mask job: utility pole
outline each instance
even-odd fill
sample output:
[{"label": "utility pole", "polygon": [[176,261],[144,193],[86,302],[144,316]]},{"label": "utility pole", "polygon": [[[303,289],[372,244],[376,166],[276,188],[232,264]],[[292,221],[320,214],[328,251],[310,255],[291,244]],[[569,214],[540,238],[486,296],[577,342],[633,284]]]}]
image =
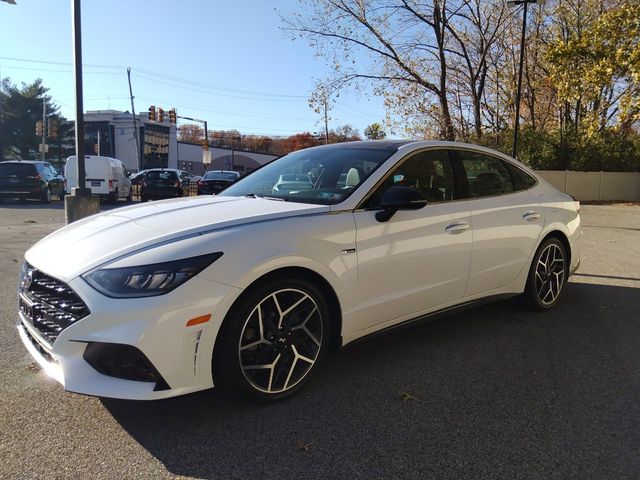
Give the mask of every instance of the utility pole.
[{"label": "utility pole", "polygon": [[134,137],[136,145],[136,151],[137,167],[139,172],[141,169],[141,163],[139,141],[139,137],[137,125],[137,122],[134,105],[134,97],[132,93],[131,76],[130,77],[131,70],[130,66],[127,69],[128,83],[129,87],[131,104],[133,121],[134,129]]},{"label": "utility pole", "polygon": [[[523,21],[522,26],[518,79],[515,108],[516,108],[515,115],[512,157],[516,159],[518,150],[518,139],[520,115],[520,106],[522,83],[522,78],[524,58],[524,53],[526,33],[526,27],[528,7],[528,3],[538,3],[538,0],[508,0],[507,3],[510,6],[524,5]],[[540,0],[540,4],[544,2],[544,0]]]},{"label": "utility pole", "polygon": [[44,161],[45,159],[46,137],[47,128],[46,125],[46,98],[43,94],[43,112],[42,119],[43,131],[41,147],[41,160]]},{"label": "utility pole", "polygon": [[99,196],[91,196],[91,189],[86,187],[85,150],[83,100],[82,69],[81,30],[81,0],[71,0],[73,25],[74,53],[74,67],[76,106],[76,126],[75,139],[78,181],[77,187],[72,189],[71,195],[65,195],[65,219],[67,224],[96,213],[100,210]]}]

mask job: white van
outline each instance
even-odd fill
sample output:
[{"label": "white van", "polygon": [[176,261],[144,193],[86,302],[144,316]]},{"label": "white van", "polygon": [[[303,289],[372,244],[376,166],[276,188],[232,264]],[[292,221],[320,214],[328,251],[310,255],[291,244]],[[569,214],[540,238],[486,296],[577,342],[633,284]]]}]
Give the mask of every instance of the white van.
[{"label": "white van", "polygon": [[[116,203],[120,198],[131,202],[132,190],[131,183],[128,177],[128,173],[123,163],[119,160],[112,157],[87,155],[85,156],[86,188],[91,188],[91,193],[106,199],[111,203]],[[65,167],[66,191],[69,192],[73,188],[78,186],[78,173],[77,160],[76,156],[71,156],[67,158]]]}]

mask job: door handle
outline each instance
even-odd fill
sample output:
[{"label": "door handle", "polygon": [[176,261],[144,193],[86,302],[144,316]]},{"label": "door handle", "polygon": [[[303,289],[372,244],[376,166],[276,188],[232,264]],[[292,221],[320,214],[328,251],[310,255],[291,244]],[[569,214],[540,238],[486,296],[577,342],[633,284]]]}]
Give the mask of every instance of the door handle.
[{"label": "door handle", "polygon": [[469,229],[471,225],[467,222],[458,222],[447,225],[445,228],[445,233],[457,234],[461,233]]},{"label": "door handle", "polygon": [[526,221],[532,221],[536,220],[540,218],[540,214],[538,212],[534,211],[529,211],[524,214],[523,215],[523,219]]}]

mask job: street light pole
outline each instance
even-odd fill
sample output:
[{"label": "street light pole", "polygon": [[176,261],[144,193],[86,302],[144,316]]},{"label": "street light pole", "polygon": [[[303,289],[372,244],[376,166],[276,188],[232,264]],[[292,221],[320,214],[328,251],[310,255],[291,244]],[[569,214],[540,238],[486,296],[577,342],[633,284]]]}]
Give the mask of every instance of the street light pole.
[{"label": "street light pole", "polygon": [[520,5],[524,5],[523,19],[522,26],[520,49],[520,54],[517,89],[515,103],[515,112],[514,131],[512,157],[517,158],[520,114],[520,105],[522,84],[522,80],[524,57],[524,53],[526,33],[527,16],[529,3],[538,3],[538,0],[511,0],[506,3],[515,6]]}]

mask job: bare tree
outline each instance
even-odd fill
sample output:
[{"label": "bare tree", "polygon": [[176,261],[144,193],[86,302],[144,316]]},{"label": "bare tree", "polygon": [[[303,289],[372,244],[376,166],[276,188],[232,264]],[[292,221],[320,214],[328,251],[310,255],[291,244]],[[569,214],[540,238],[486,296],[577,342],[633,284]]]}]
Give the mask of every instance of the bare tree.
[{"label": "bare tree", "polygon": [[[435,102],[439,106],[437,116],[432,117],[438,122],[440,135],[447,139],[454,139],[455,135],[447,92],[448,72],[448,23],[451,15],[456,13],[455,9],[449,8],[447,0],[435,0],[429,3],[412,0],[373,0],[369,2],[361,0],[301,0],[305,5],[301,12],[283,19],[286,28],[296,36],[306,37],[318,49],[318,53],[332,62],[338,86],[360,81],[374,82],[379,92],[384,94],[390,106],[410,94],[415,96],[414,111],[426,110]],[[355,51],[369,55],[370,62],[355,62],[352,57]]]}]

